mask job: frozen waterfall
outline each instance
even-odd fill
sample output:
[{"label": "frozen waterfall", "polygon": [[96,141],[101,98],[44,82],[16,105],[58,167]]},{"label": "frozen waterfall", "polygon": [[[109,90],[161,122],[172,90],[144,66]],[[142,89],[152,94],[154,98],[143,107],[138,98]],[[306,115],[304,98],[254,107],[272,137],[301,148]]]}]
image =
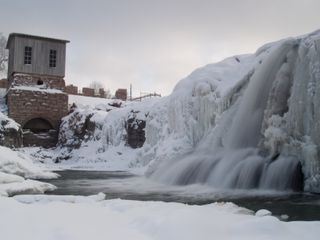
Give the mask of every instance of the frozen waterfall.
[{"label": "frozen waterfall", "polygon": [[[306,36],[284,40],[266,46],[258,51],[255,56],[256,64],[251,68],[252,72],[245,75],[240,83],[227,94],[211,105],[211,110],[208,110],[208,96],[218,96],[213,87],[210,93],[203,91],[197,95],[193,95],[189,102],[179,104],[185,109],[180,111],[194,119],[182,119],[179,128],[169,128],[168,132],[179,132],[192,140],[194,147],[183,155],[178,155],[161,161],[150,174],[151,178],[173,184],[185,184],[202,183],[218,188],[239,188],[248,189],[253,188],[287,190],[303,190],[320,191],[320,163],[319,159],[320,131],[320,48],[319,32]],[[197,102],[207,104],[208,118],[196,116]],[[201,134],[189,134],[196,131],[194,126],[201,130]],[[179,105],[175,102],[168,114]],[[147,129],[147,144],[148,142],[148,127]],[[183,102],[187,98],[181,98]],[[150,127],[149,130],[156,131]]]}]

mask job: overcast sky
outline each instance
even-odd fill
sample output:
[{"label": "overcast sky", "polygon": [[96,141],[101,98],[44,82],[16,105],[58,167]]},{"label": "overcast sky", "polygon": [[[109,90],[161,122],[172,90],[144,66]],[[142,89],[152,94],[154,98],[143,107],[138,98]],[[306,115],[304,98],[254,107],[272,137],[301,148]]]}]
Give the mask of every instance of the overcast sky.
[{"label": "overcast sky", "polygon": [[15,32],[66,39],[71,41],[67,47],[66,82],[82,86],[87,86],[93,81],[99,81],[113,92],[118,88],[128,88],[131,82],[133,86],[134,94],[138,96],[140,92],[156,92],[166,95],[170,93],[177,82],[197,68],[210,63],[215,62],[232,55],[254,52],[257,48],[265,43],[286,37],[304,34],[320,28],[320,0],[103,0],[86,0],[0,0],[0,32],[7,36],[11,32]]}]

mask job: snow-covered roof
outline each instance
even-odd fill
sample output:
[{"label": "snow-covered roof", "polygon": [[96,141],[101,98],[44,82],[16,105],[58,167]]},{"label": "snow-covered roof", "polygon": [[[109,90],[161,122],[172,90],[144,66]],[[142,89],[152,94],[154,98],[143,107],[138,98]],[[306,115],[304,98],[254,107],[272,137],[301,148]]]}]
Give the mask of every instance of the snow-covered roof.
[{"label": "snow-covered roof", "polygon": [[37,91],[51,93],[64,93],[63,91],[56,89],[42,88],[34,86],[15,86],[10,89],[17,90],[33,91]]},{"label": "snow-covered roof", "polygon": [[17,37],[33,39],[49,41],[56,42],[64,43],[68,43],[70,42],[69,40],[65,40],[53,38],[45,37],[41,36],[37,36],[28,34],[20,33],[10,33],[8,39],[6,47],[7,50],[9,48],[9,44],[12,39],[12,38]]}]

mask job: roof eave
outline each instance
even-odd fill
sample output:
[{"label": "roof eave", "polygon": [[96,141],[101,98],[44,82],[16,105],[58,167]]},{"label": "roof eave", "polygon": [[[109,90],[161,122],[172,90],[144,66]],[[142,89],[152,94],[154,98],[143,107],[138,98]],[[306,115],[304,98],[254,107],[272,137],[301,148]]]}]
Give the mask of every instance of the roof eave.
[{"label": "roof eave", "polygon": [[6,48],[7,49],[9,49],[9,43],[10,43],[12,38],[14,37],[31,38],[41,40],[53,41],[62,43],[66,43],[65,44],[70,42],[69,40],[65,40],[61,39],[52,38],[40,36],[26,34],[20,33],[10,33],[7,41]]}]

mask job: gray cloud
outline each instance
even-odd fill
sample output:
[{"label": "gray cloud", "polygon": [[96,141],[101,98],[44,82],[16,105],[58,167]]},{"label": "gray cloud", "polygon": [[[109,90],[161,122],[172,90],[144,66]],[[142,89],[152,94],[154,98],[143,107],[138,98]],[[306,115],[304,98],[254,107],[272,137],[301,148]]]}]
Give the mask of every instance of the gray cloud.
[{"label": "gray cloud", "polygon": [[197,67],[220,60],[231,55],[243,53],[253,52],[262,44],[285,37],[303,34],[319,28],[320,16],[318,12],[320,1],[316,0],[271,0],[267,1],[245,0],[145,0],[122,0],[92,1],[58,0],[53,1],[39,0],[18,1],[14,0],[0,0],[1,11],[0,18],[0,31],[7,35],[11,32],[20,32],[62,38],[71,40],[67,50],[67,71],[66,82],[82,86],[89,85],[91,81],[100,81],[113,91],[120,87],[128,87],[131,82],[137,95],[140,91],[155,91],[165,94],[169,94],[178,80],[184,77]]}]

